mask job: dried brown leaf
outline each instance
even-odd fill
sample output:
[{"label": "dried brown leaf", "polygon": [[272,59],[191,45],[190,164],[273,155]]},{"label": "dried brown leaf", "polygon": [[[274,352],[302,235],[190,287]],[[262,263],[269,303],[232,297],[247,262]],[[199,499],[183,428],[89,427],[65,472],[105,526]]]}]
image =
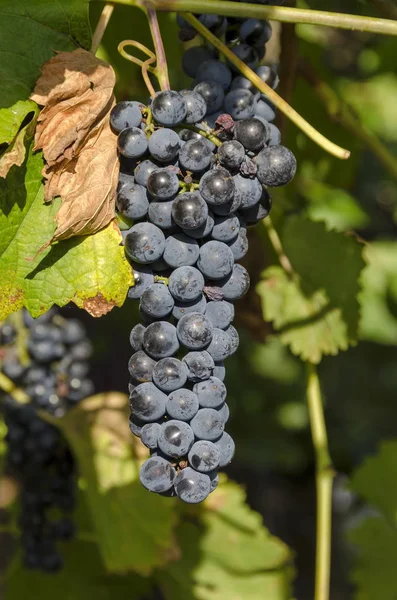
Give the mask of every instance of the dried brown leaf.
[{"label": "dried brown leaf", "polygon": [[43,67],[41,76],[37,82],[31,99],[44,106],[39,118],[35,138],[35,149],[42,149],[46,161],[49,166],[62,161],[65,157],[71,159],[75,157],[81,149],[90,130],[105,116],[110,109],[113,101],[113,90],[115,82],[115,75],[111,66],[97,58],[90,52],[80,49],[73,52],[61,52],[47,62]]},{"label": "dried brown leaf", "polygon": [[85,50],[79,49],[73,52],[60,52],[44,65],[31,98],[44,107],[39,116],[35,137],[35,149],[42,149],[46,164],[43,173],[45,180],[45,201],[50,201],[60,195],[62,204],[56,216],[58,227],[51,242],[76,236],[95,233],[108,224],[114,217],[114,207],[118,176],[118,165],[115,135],[111,131],[109,123],[109,113],[114,103],[113,88],[116,80],[112,67]]},{"label": "dried brown leaf", "polygon": [[63,201],[61,206],[56,216],[58,226],[52,241],[68,238],[77,235],[89,234],[99,230],[109,223],[114,216],[114,207],[118,176],[118,165],[115,138],[107,119],[95,141],[83,148],[78,158],[68,164],[63,172],[56,171],[50,174],[49,184],[52,196],[61,196]]}]

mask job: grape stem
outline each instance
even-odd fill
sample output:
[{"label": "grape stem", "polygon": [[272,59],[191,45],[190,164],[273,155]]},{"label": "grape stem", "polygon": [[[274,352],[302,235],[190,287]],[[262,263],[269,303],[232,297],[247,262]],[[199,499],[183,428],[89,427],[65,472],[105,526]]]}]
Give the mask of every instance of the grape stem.
[{"label": "grape stem", "polygon": [[182,127],[181,128],[177,128],[177,130],[188,129],[200,134],[202,136],[206,138],[217,146],[219,147],[222,143],[211,131],[207,131],[199,127],[193,125],[187,124],[184,123]]},{"label": "grape stem", "polygon": [[114,4],[107,3],[104,7],[92,37],[92,41],[90,51],[94,54],[96,54],[108,24],[113,12],[114,8]]},{"label": "grape stem", "polygon": [[[152,4],[156,10],[167,12],[185,12],[217,14],[225,16],[244,18],[270,19],[276,21],[291,23],[300,23],[376,33],[397,36],[397,21],[387,19],[307,9],[301,9],[293,7],[285,7],[267,6],[218,0],[152,0]],[[140,6],[142,0],[114,0],[115,3],[132,6]]]},{"label": "grape stem", "polygon": [[335,144],[329,140],[319,132],[311,125],[284,100],[251,69],[214,35],[195,17],[189,13],[183,13],[183,18],[187,21],[206,39],[226,57],[245,77],[251,81],[256,88],[267,96],[281,112],[287,116],[293,123],[311,139],[326,151],[340,159],[347,159],[350,155],[349,151]]},{"label": "grape stem", "polygon": [[298,276],[294,270],[292,265],[288,257],[285,252],[280,238],[269,215],[261,221],[267,232],[270,242],[277,257],[281,266],[290,278],[297,282]]},{"label": "grape stem", "polygon": [[0,389],[10,395],[20,404],[29,404],[30,400],[29,396],[21,389],[16,386],[12,380],[8,378],[5,374],[0,372]]},{"label": "grape stem", "polygon": [[397,160],[382,141],[370,131],[366,127],[360,120],[351,106],[340,98],[331,86],[321,79],[314,67],[305,61],[300,61],[299,68],[300,73],[321,100],[329,116],[348,130],[354,136],[358,139],[376,156],[379,161],[392,177],[397,181]]},{"label": "grape stem", "polygon": [[316,458],[316,489],[317,505],[316,528],[316,557],[315,580],[315,600],[329,600],[329,594],[331,555],[332,494],[333,480],[335,473],[329,453],[326,427],[319,380],[316,367],[311,363],[307,363],[307,401],[311,431]]},{"label": "grape stem", "polygon": [[159,25],[156,10],[156,3],[148,0],[143,1],[136,3],[145,13],[147,17],[152,38],[156,57],[156,66],[153,71],[156,76],[162,91],[166,91],[170,90],[170,86],[167,62]]}]

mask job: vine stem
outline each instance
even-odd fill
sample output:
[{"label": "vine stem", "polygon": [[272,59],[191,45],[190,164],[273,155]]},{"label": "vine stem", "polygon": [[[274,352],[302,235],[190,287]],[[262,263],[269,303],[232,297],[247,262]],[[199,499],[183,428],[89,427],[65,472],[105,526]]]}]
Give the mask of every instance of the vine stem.
[{"label": "vine stem", "polygon": [[[224,16],[247,18],[270,19],[277,21],[289,23],[299,23],[333,27],[342,29],[363,31],[389,35],[397,35],[397,22],[389,19],[362,16],[324,11],[286,7],[265,6],[246,3],[238,3],[230,1],[212,0],[152,0],[153,7],[158,11],[171,12],[185,12],[218,14]],[[142,0],[114,0],[115,3],[133,6],[139,6]]]},{"label": "vine stem", "polygon": [[393,178],[397,181],[397,160],[387,147],[378,137],[368,130],[355,114],[354,109],[341,99],[333,89],[325,82],[319,76],[312,65],[307,62],[302,61],[299,66],[299,70],[304,79],[306,80],[322,102],[329,116],[348,130],[354,136],[362,142],[376,157]]},{"label": "vine stem", "polygon": [[93,54],[96,54],[107,26],[112,15],[114,9],[114,5],[108,2],[103,9],[97,25],[94,32],[92,39],[91,49],[90,49]]},{"label": "vine stem", "polygon": [[316,458],[316,489],[317,505],[316,528],[316,556],[315,579],[315,600],[329,600],[330,573],[331,559],[331,535],[332,513],[332,494],[334,471],[329,453],[327,435],[320,386],[316,367],[312,363],[307,363],[307,401],[311,431]]},{"label": "vine stem", "polygon": [[187,21],[206,39],[226,57],[245,77],[251,81],[256,88],[267,96],[281,112],[285,114],[289,119],[311,139],[326,151],[340,159],[347,159],[350,155],[349,151],[335,144],[329,140],[319,132],[311,125],[284,100],[251,69],[240,59],[220,40],[214,35],[195,17],[189,13],[183,13],[183,17]]},{"label": "vine stem", "polygon": [[157,78],[162,91],[166,91],[170,90],[170,86],[167,62],[163,43],[155,6],[156,3],[151,1],[142,1],[137,4],[145,13],[147,17],[152,38],[156,57],[156,67],[154,68],[154,72]]},{"label": "vine stem", "polygon": [[29,396],[21,389],[16,386],[12,380],[8,378],[5,374],[0,372],[0,389],[9,394],[20,404],[26,404],[30,402]]},{"label": "vine stem", "polygon": [[285,252],[280,238],[277,232],[269,215],[261,221],[266,230],[271,244],[283,269],[292,279],[296,279],[297,275],[294,270],[290,261]]}]

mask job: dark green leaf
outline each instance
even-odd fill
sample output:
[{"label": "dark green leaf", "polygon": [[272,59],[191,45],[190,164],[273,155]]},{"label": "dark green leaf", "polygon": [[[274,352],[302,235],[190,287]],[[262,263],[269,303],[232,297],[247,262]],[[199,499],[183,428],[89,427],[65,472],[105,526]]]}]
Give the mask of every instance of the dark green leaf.
[{"label": "dark green leaf", "polygon": [[8,107],[20,100],[24,100],[28,98],[40,73],[41,66],[58,51],[70,51],[79,46],[89,49],[91,36],[88,18],[88,0],[12,0],[0,0],[0,79],[2,83],[0,95],[0,107]]}]

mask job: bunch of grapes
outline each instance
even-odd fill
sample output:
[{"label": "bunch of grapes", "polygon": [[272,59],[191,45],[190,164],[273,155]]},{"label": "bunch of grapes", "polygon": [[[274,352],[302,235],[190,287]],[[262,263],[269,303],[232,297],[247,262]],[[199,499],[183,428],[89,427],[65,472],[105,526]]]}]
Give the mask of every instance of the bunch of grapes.
[{"label": "bunch of grapes", "polygon": [[[76,471],[74,460],[67,443],[58,429],[38,416],[37,408],[59,418],[94,390],[92,382],[88,377],[88,361],[92,349],[86,338],[85,330],[78,320],[65,320],[54,311],[50,311],[35,321],[24,311],[24,341],[27,347],[27,361],[21,361],[16,340],[17,334],[13,326],[6,322],[0,328],[0,362],[2,372],[28,394],[31,403],[24,405],[18,404],[8,395],[3,393],[1,398],[7,429],[6,439],[7,447],[6,463],[8,472],[17,479],[20,487],[20,507],[19,522],[24,565],[28,568],[49,571],[58,570],[62,565],[62,558],[55,542],[65,540],[73,536],[74,526],[69,514],[75,505]],[[61,516],[54,520],[49,514],[55,511]]]},{"label": "bunch of grapes", "polygon": [[[183,56],[183,69],[195,80],[191,89],[158,92],[147,107],[135,101],[120,102],[111,111],[111,126],[117,134],[121,171],[116,205],[121,219],[133,225],[123,233],[126,254],[132,265],[135,283],[129,292],[130,299],[138,299],[142,322],[132,329],[130,339],[134,353],[129,361],[130,383],[130,428],[151,451],[140,472],[141,483],[150,491],[195,503],[202,501],[217,487],[217,470],[230,462],[234,453],[234,441],[224,429],[229,416],[226,395],[224,361],[238,349],[239,335],[233,326],[234,302],[244,296],[249,286],[249,273],[238,261],[248,252],[247,229],[269,214],[271,203],[268,187],[287,184],[296,172],[295,156],[280,143],[280,131],[271,123],[276,113],[267,98],[255,90],[250,81],[234,72],[232,67],[221,61],[205,46],[193,46]],[[218,25],[229,41],[238,34],[240,41],[232,46],[235,53],[253,67],[261,78],[274,87],[278,81],[276,70],[268,66],[256,67],[261,55],[257,50],[270,38],[271,29],[267,23],[249,19],[241,24],[212,15],[203,15],[206,24],[219,34]],[[186,22],[180,21],[182,28],[190,28]]]}]

